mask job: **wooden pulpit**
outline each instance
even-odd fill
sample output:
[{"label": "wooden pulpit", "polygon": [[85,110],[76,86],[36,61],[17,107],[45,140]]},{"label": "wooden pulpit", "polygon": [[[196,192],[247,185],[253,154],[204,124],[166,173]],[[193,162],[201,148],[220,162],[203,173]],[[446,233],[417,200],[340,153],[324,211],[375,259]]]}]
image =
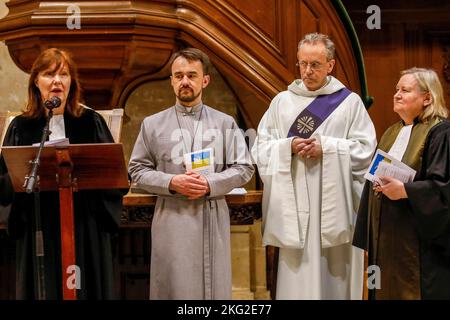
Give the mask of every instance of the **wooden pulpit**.
[{"label": "wooden pulpit", "polygon": [[[45,146],[41,154],[41,161],[38,172],[38,191],[59,191],[60,207],[62,274],[63,300],[77,300],[76,288],[68,288],[68,267],[76,265],[74,226],[73,192],[92,189],[108,189],[129,188],[127,171],[125,163],[122,144],[116,143],[105,143],[101,144],[84,144],[60,146]],[[25,177],[30,172],[31,162],[35,157],[39,147],[27,146],[17,146],[13,147],[3,147],[2,151],[15,192],[25,192],[24,183]]]}]

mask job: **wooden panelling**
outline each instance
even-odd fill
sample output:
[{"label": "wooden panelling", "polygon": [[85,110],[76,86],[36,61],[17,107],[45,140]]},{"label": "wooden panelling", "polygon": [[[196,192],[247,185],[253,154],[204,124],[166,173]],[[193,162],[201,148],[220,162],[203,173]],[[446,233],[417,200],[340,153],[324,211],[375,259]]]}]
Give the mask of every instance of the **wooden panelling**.
[{"label": "wooden panelling", "polygon": [[236,14],[239,13],[242,15],[242,19],[251,23],[253,27],[261,31],[267,38],[273,40],[275,43],[279,38],[279,26],[278,26],[280,19],[277,19],[279,14],[278,10],[280,7],[280,0],[271,1],[263,0],[244,1],[240,0],[229,0],[225,1],[216,1],[221,2],[224,7],[228,4],[232,8],[231,12]]},{"label": "wooden panelling", "polygon": [[[400,71],[414,66],[432,68],[437,72],[446,91],[447,106],[450,101],[449,81],[445,77],[444,67],[448,61],[445,57],[445,48],[450,44],[450,2],[437,0],[429,1],[409,0],[411,1],[366,0],[358,1],[344,0],[343,2],[355,26],[362,49],[365,63],[369,93],[374,97],[374,102],[369,111],[376,127],[378,139],[390,125],[401,119],[393,110],[393,98],[395,87],[400,77]],[[369,30],[366,25],[366,20],[369,16],[366,12],[366,8],[370,5],[378,5],[381,10],[381,29]]]},{"label": "wooden panelling", "polygon": [[310,1],[304,1],[300,3],[299,7],[300,13],[300,28],[305,34],[321,30],[320,29],[320,22],[319,24],[320,17],[318,11],[314,8],[314,4]]},{"label": "wooden panelling", "polygon": [[449,38],[438,40],[434,39],[432,47],[432,65],[435,70],[441,70],[442,74],[442,82],[447,99],[447,106],[450,102],[450,36]]}]

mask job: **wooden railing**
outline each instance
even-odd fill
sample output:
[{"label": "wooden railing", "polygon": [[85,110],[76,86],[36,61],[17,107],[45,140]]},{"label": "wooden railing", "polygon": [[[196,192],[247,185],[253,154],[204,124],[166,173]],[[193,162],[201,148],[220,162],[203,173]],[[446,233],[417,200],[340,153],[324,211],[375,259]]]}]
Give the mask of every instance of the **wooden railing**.
[{"label": "wooden railing", "polygon": [[[121,228],[150,228],[151,224],[151,220],[157,196],[146,194],[130,194],[125,195],[123,201],[124,209],[121,220]],[[226,200],[230,210],[231,225],[243,225],[252,224],[254,220],[261,217],[261,209],[262,191],[254,190],[242,195],[226,195]],[[4,229],[7,227],[3,224],[0,224],[0,229]]]},{"label": "wooden railing", "polygon": [[[114,273],[114,286],[117,290],[116,295],[119,299],[148,299],[149,273],[151,254],[151,223],[157,196],[137,194],[127,194],[123,201],[124,206],[119,233],[113,245]],[[238,292],[233,292],[233,297],[239,299],[266,299],[271,285],[273,285],[272,274],[273,264],[270,259],[266,261],[264,248],[261,247],[259,223],[252,224],[261,216],[261,207],[262,191],[250,191],[244,195],[227,195],[226,200],[230,209],[231,231],[231,238],[237,234],[239,243],[239,249],[232,252],[235,269],[233,283],[237,283]],[[7,236],[6,230],[0,230],[0,292],[0,299],[15,299],[15,242]],[[248,290],[242,294],[242,281],[247,284]],[[256,272],[259,267],[262,271]],[[0,229],[5,229],[4,224]],[[254,267],[249,269],[249,265]]]}]

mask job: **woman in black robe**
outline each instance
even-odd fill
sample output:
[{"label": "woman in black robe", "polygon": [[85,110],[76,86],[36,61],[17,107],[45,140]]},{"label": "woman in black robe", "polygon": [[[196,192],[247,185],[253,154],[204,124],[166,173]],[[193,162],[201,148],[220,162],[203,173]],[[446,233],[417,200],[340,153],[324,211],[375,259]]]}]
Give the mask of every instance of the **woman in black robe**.
[{"label": "woman in black robe", "polygon": [[402,72],[394,97],[394,110],[402,120],[387,129],[380,141],[378,148],[389,153],[417,171],[414,181],[405,183],[391,177],[381,177],[382,185],[367,182],[364,189],[359,210],[353,242],[354,245],[368,251],[368,265],[378,265],[380,272],[369,276],[380,277],[380,288],[369,288],[369,298],[376,299],[450,299],[450,215],[449,211],[450,191],[450,124],[447,119],[448,111],[445,105],[443,90],[436,73],[430,69],[412,68]]},{"label": "woman in black robe", "polygon": [[[109,143],[114,142],[111,134],[102,116],[90,109],[85,108],[79,103],[80,89],[76,66],[67,52],[53,48],[43,51],[33,64],[28,87],[28,103],[23,113],[13,119],[7,131],[3,146],[24,146],[40,142],[48,113],[43,103],[56,96],[61,99],[61,105],[53,110],[54,115],[50,124],[51,133],[50,140],[67,137],[71,144],[92,143]],[[80,271],[81,288],[77,290],[77,299],[114,299],[111,236],[117,232],[122,208],[122,192],[118,190],[95,190],[74,192],[74,213],[76,264]],[[14,193],[10,178],[3,157],[0,157],[0,209],[9,211],[7,223],[9,235],[16,240],[16,299],[37,299],[34,275],[32,246],[34,206],[34,194]],[[44,242],[44,270],[46,299],[62,299],[61,245],[59,196],[58,192],[40,192],[40,209]]]}]

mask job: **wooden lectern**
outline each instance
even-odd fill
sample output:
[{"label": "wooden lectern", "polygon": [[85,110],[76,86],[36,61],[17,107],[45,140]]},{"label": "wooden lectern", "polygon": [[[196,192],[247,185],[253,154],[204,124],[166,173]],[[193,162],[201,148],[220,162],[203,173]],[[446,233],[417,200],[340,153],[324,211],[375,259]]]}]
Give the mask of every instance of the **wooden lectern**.
[{"label": "wooden lectern", "polygon": [[[77,300],[76,289],[70,289],[67,284],[69,275],[67,271],[69,266],[76,265],[75,251],[73,191],[93,189],[116,189],[129,187],[128,177],[124,159],[122,144],[114,143],[105,143],[101,144],[84,144],[60,146],[45,146],[41,154],[41,161],[38,172],[39,191],[59,191],[60,201],[60,208],[62,272],[63,300]],[[35,157],[39,147],[29,146],[16,146],[12,147],[3,147],[2,151],[15,192],[25,192],[24,185],[25,176],[30,172],[31,162]]]}]

